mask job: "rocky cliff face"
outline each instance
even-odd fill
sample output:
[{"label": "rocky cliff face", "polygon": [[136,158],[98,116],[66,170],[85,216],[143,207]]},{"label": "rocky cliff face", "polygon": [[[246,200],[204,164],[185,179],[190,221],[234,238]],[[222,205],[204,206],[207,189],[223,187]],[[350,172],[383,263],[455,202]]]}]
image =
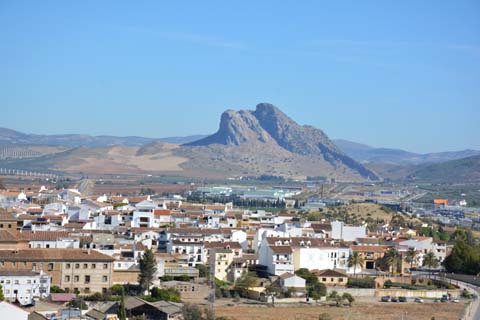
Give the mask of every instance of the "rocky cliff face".
[{"label": "rocky cliff face", "polygon": [[201,147],[214,146],[218,149],[222,144],[234,152],[231,147],[240,147],[244,153],[246,149],[253,150],[257,149],[277,151],[282,154],[289,153],[300,156],[316,158],[328,163],[333,170],[349,168],[354,173],[364,178],[379,179],[375,173],[349,157],[338,148],[322,130],[309,126],[301,126],[290,118],[274,105],[266,103],[257,104],[255,111],[245,110],[236,111],[228,110],[222,114],[219,129],[216,133],[203,139],[184,145],[194,147]]}]

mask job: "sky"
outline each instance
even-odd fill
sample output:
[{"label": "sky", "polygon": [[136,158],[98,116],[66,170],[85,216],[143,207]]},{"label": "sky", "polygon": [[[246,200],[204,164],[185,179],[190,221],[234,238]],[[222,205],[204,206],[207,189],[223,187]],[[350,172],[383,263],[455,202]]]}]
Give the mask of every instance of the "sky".
[{"label": "sky", "polygon": [[400,148],[416,152],[428,152],[480,148],[480,1],[169,1],[0,1],[0,126],[29,133],[46,134],[80,133],[98,135],[162,137],[214,133],[217,129],[221,113],[227,109],[254,109],[259,102],[272,102],[297,122],[321,128],[332,138],[342,138],[375,146]]}]

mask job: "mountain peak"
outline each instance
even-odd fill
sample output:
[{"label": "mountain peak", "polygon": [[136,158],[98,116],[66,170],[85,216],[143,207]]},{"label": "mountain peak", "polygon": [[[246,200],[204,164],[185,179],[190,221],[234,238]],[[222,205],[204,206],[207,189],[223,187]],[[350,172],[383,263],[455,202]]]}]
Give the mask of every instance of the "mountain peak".
[{"label": "mountain peak", "polygon": [[203,139],[187,144],[187,146],[207,146],[212,145],[247,146],[250,150],[259,145],[261,149],[277,150],[300,156],[313,157],[320,159],[335,168],[341,165],[345,166],[364,177],[377,178],[375,174],[359,163],[350,158],[339,149],[335,145],[322,130],[309,126],[301,126],[272,104],[268,103],[261,103],[256,106],[255,111],[243,110],[238,111],[228,110],[222,114],[218,131],[214,134]]}]

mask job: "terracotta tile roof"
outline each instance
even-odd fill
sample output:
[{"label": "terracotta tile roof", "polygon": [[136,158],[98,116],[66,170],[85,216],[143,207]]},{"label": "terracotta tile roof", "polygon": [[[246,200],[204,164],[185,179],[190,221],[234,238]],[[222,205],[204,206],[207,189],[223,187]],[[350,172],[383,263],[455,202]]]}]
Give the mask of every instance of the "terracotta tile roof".
[{"label": "terracotta tile roof", "polygon": [[75,298],[76,298],[76,294],[72,293],[52,293],[50,296],[51,301],[54,302],[67,302]]},{"label": "terracotta tile roof", "polygon": [[270,247],[273,252],[278,254],[291,253],[293,252],[292,247],[288,246],[270,246]]},{"label": "terracotta tile roof", "polygon": [[69,232],[65,231],[23,231],[19,233],[19,237],[22,239],[30,241],[54,241],[61,238],[78,238],[80,237],[71,236]]},{"label": "terracotta tile roof", "polygon": [[330,269],[320,270],[317,269],[310,271],[318,277],[347,277],[347,274],[340,271]]},{"label": "terracotta tile roof", "polygon": [[16,235],[9,231],[4,229],[0,229],[0,242],[5,243],[17,243],[18,241],[18,239]]},{"label": "terracotta tile roof", "polygon": [[115,260],[111,257],[94,250],[72,249],[25,249],[21,250],[0,250],[0,261],[95,261],[110,262]]},{"label": "terracotta tile roof", "polygon": [[239,242],[230,241],[228,242],[204,242],[204,247],[207,248],[225,248],[236,249],[240,249],[242,248]]},{"label": "terracotta tile roof", "polygon": [[169,216],[171,215],[171,211],[170,210],[160,209],[155,209],[154,212],[154,216]]},{"label": "terracotta tile roof", "polygon": [[352,245],[351,247],[352,251],[372,252],[376,252],[381,253],[386,251],[387,249],[388,251],[389,246],[381,245],[357,245]]}]

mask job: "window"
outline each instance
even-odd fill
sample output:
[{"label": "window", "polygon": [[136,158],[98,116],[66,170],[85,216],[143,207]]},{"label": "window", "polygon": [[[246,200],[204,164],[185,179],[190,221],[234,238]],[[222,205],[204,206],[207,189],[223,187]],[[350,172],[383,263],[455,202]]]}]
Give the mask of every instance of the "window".
[{"label": "window", "polygon": [[331,278],[331,282],[334,282],[334,278]]},{"label": "window", "polygon": [[83,269],[87,269],[88,268],[88,264],[83,264]]},{"label": "window", "polygon": [[96,267],[96,264],[92,264],[91,267],[93,269],[97,268]]},{"label": "window", "polygon": [[79,276],[74,276],[74,282],[79,282]]},{"label": "window", "polygon": [[90,275],[85,275],[84,282],[85,283],[87,284],[90,283]]},{"label": "window", "polygon": [[12,266],[15,267],[16,267],[16,262],[12,262]]},{"label": "window", "polygon": [[31,284],[31,280],[29,278],[27,281],[27,284]]},{"label": "window", "polygon": [[48,266],[48,271],[52,271],[54,268],[54,263],[49,263]]},{"label": "window", "polygon": [[70,282],[70,276],[66,275],[68,276],[65,276],[65,282]]},{"label": "window", "polygon": [[5,294],[8,294],[6,295],[10,294],[10,290],[6,289],[8,290],[5,290]]},{"label": "window", "polygon": [[90,287],[89,289],[88,287],[84,289],[84,293],[90,293]]},{"label": "window", "polygon": [[69,263],[68,263],[65,265],[66,269],[70,269],[71,268],[71,264]]},{"label": "window", "polygon": [[343,278],[339,278],[338,282],[339,280],[339,282],[343,282],[344,279]]},{"label": "window", "polygon": [[322,282],[326,282],[328,280],[326,278],[322,278]]},{"label": "window", "polygon": [[103,264],[103,269],[108,269],[108,264]]},{"label": "window", "polygon": [[19,280],[14,280],[14,284],[19,284]]},{"label": "window", "polygon": [[80,267],[80,265],[79,264],[75,264],[75,269],[79,269]]},{"label": "window", "polygon": [[4,283],[9,284],[12,282],[10,280],[5,280],[7,281]]},{"label": "window", "polygon": [[37,267],[36,268],[36,263],[32,263],[32,270],[35,271],[36,271]]},{"label": "window", "polygon": [[107,288],[102,288],[102,293],[105,294],[107,293]]},{"label": "window", "polygon": [[103,282],[108,282],[108,276],[103,276],[102,279]]},{"label": "window", "polygon": [[50,244],[46,244],[46,248],[50,248]]},{"label": "window", "polygon": [[26,293],[29,294],[31,293],[31,289],[26,289]]},{"label": "window", "polygon": [[23,266],[26,267],[27,266],[27,262],[23,262]]},{"label": "window", "polygon": [[36,246],[37,248],[41,248],[41,244],[37,244]]}]

